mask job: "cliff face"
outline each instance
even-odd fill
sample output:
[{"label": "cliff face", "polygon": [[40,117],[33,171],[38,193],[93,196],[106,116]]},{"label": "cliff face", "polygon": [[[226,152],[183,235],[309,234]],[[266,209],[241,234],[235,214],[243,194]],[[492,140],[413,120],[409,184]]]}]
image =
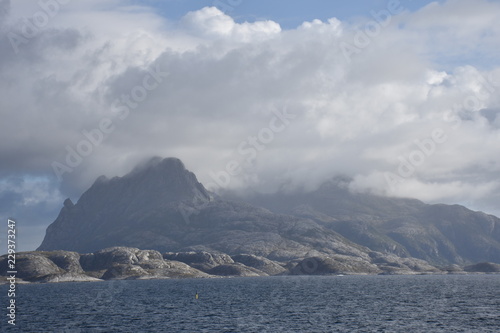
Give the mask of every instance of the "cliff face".
[{"label": "cliff face", "polygon": [[[461,206],[427,205],[417,200],[389,198],[366,194],[353,194],[340,182],[332,182],[311,193],[260,195],[236,201],[222,198],[206,190],[178,159],[170,158],[164,159],[154,158],[125,176],[108,179],[101,177],[83,194],[76,204],[67,199],[58,217],[48,228],[45,238],[38,251],[62,250],[86,253],[117,246],[123,246],[167,252],[205,251],[232,255],[253,255],[280,262],[287,262],[309,258],[332,258],[345,264],[332,264],[329,260],[321,261],[323,270],[348,269],[375,272],[383,266],[405,269],[410,266],[421,265],[407,261],[416,258],[440,265],[477,263],[483,261],[500,262],[500,220],[493,216],[471,211]],[[351,259],[354,266],[344,262]],[[235,199],[234,195],[224,197]]]},{"label": "cliff face", "polygon": [[171,243],[175,243],[170,231],[179,230],[186,226],[183,216],[184,210],[193,205],[210,202],[210,195],[191,172],[187,171],[180,160],[172,158],[162,160],[155,157],[147,163],[137,167],[130,173],[123,177],[116,177],[111,179],[101,176],[95,182],[81,197],[75,205],[67,198],[57,219],[48,227],[45,238],[37,250],[66,250],[82,252],[90,252],[111,246],[128,245],[147,245],[151,248],[169,248]]}]

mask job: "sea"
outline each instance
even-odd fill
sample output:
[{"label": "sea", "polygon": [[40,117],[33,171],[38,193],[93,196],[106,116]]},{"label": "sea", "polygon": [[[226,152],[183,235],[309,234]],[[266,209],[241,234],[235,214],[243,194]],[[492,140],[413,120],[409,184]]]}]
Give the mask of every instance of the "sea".
[{"label": "sea", "polygon": [[[439,275],[385,276],[300,276],[192,279],[140,280],[18,285],[16,295],[17,314],[15,327],[8,326],[6,314],[2,316],[2,332],[55,332],[59,333],[104,332],[329,332],[500,332],[500,275]],[[0,289],[4,312],[7,304],[7,285],[2,285]]]}]

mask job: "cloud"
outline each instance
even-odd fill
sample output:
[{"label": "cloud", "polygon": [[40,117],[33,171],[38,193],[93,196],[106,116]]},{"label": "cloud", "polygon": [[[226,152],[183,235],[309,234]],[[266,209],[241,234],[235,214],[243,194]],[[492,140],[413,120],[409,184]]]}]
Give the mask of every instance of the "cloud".
[{"label": "cloud", "polygon": [[[495,50],[500,46],[500,42],[497,37],[500,32],[500,27],[495,23],[498,19],[498,11],[500,7],[499,2],[482,0],[473,3],[468,0],[455,0],[442,3],[435,2],[428,5],[416,13],[409,16],[405,22],[407,30],[419,36],[415,39],[420,39],[423,44],[421,50],[422,54],[426,53],[442,66],[456,65],[457,63],[465,61],[484,68],[490,68],[497,65]],[[422,34],[426,37],[421,38]]]},{"label": "cloud", "polygon": [[[50,179],[42,177],[28,177],[12,176],[0,180],[0,215],[3,219],[12,218],[16,220],[18,232],[18,242],[17,247],[19,251],[31,250],[44,239],[46,225],[51,223],[61,208],[61,203],[64,199],[61,195],[58,189],[58,184],[50,181]],[[4,243],[4,248],[0,249],[1,253],[7,253],[7,248]]]},{"label": "cloud", "polygon": [[272,21],[259,21],[252,23],[245,22],[240,24],[236,23],[232,18],[215,7],[206,7],[197,11],[187,13],[181,21],[181,26],[186,30],[195,35],[205,38],[213,39],[230,38],[234,41],[245,42],[249,42],[253,40],[265,39],[267,37],[272,36],[281,32],[280,25]]},{"label": "cloud", "polygon": [[[72,2],[64,6],[32,37],[13,48],[8,34],[22,35],[24,18],[31,19],[43,9],[30,1],[0,2],[0,15],[4,15],[0,41],[0,155],[2,159],[0,178],[9,180],[13,177],[38,186],[3,189],[5,203],[8,195],[24,202],[31,197],[46,200],[36,194],[47,185],[53,200],[69,197],[76,199],[101,174],[112,176],[125,174],[139,161],[151,155],[180,157],[204,184],[253,189],[264,191],[311,189],[338,174],[353,177],[352,189],[435,201],[471,203],[474,208],[500,213],[493,198],[498,198],[500,103],[500,67],[496,58],[500,31],[494,23],[500,20],[500,4],[491,1],[451,0],[441,4],[433,3],[416,12],[404,11],[367,38],[369,42],[347,58],[341,45],[354,45],[372,17],[351,23],[336,19],[307,21],[295,29],[284,30],[273,21],[237,22],[212,6],[188,13],[178,22],[170,22],[146,7],[127,5],[114,1]],[[64,174],[60,183],[53,171],[54,161],[67,166],[68,152],[79,148],[92,150]],[[84,146],[108,118],[111,130],[95,145]],[[428,154],[417,143],[432,141],[435,130],[441,130],[441,139]],[[401,159],[412,162],[414,171],[406,177],[400,176]],[[227,181],[228,166],[233,160],[240,166]],[[404,180],[396,184],[387,181],[388,172]],[[277,112],[293,115],[286,121],[275,120]]]}]

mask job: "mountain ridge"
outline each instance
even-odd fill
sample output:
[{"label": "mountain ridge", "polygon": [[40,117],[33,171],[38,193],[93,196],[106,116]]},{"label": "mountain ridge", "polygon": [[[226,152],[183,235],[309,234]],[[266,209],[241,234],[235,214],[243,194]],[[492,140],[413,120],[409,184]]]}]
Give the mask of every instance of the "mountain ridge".
[{"label": "mountain ridge", "polygon": [[345,182],[331,182],[310,193],[256,195],[252,198],[244,198],[228,191],[218,195],[207,190],[179,159],[155,157],[136,167],[123,177],[99,177],[75,204],[66,199],[58,217],[47,229],[46,235],[38,250],[64,250],[85,253],[115,246],[124,246],[168,252],[201,251],[226,253],[230,255],[251,254],[279,261],[297,260],[312,257],[345,256],[371,264],[374,256],[397,256],[401,258],[415,258],[427,261],[435,265],[470,264],[487,261],[500,264],[500,218],[471,211],[461,206],[429,205],[414,199],[399,199],[350,192]]},{"label": "mountain ridge", "polygon": [[[353,193],[345,186],[334,186],[333,182],[321,187],[314,192],[293,194],[276,193],[264,195],[256,194],[241,199],[253,204],[264,207],[272,211],[304,218],[309,218],[322,225],[337,232],[355,243],[366,246],[375,251],[389,252],[402,256],[410,256],[428,261],[437,265],[475,263],[481,261],[500,262],[500,219],[494,215],[473,211],[461,205],[427,204],[415,199],[383,197],[365,193]],[[228,196],[233,195],[227,191]]]}]

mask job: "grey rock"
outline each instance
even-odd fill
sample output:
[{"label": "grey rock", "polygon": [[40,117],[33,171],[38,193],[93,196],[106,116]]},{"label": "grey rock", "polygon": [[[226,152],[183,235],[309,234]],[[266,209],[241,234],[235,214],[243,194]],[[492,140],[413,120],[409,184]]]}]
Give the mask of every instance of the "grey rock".
[{"label": "grey rock", "polygon": [[118,247],[114,247],[101,250],[94,253],[81,255],[81,260],[82,266],[87,272],[87,274],[104,279],[158,278],[177,277],[206,277],[207,275],[192,267],[180,262],[164,260],[160,252],[153,250],[141,250],[136,248]]},{"label": "grey rock", "polygon": [[[59,282],[82,281],[96,281],[97,279],[87,275],[83,271],[78,262],[78,254],[73,252],[56,251],[54,252],[22,252],[16,254],[16,278],[31,282]],[[7,255],[0,257],[0,275],[4,276],[7,275]],[[56,264],[53,260],[57,262]]]},{"label": "grey rock", "polygon": [[297,263],[291,270],[291,274],[296,275],[323,275],[346,274],[378,274],[382,272],[377,266],[360,258],[353,259],[352,257],[343,256],[337,255],[338,256],[326,257],[312,257],[306,258]]},{"label": "grey rock", "polygon": [[267,276],[268,274],[253,268],[246,266],[242,264],[237,263],[235,264],[226,264],[217,266],[209,270],[208,273],[213,275],[226,276],[240,277],[263,276]]},{"label": "grey rock", "polygon": [[68,272],[78,274],[82,274],[83,270],[80,264],[80,256],[77,252],[61,251],[53,251],[45,254],[49,259],[62,269]]},{"label": "grey rock", "polygon": [[[106,249],[93,253],[79,255],[78,253],[65,251],[45,251],[17,253],[16,261],[17,279],[21,281],[46,283],[51,282],[96,281],[118,279],[173,278],[189,278],[210,277],[210,275],[181,262],[165,260],[158,251],[150,250],[140,250],[136,248],[116,247]],[[0,275],[7,276],[7,254],[0,258]],[[219,254],[212,257],[224,257]],[[231,261],[230,257],[226,255]]]},{"label": "grey rock", "polygon": [[163,254],[163,258],[169,260],[173,260],[185,263],[193,267],[206,272],[215,267],[220,265],[229,264],[233,264],[234,262],[232,258],[229,255],[220,253],[209,253],[204,251],[196,252],[193,251],[189,252],[181,252],[177,253],[169,252]]},{"label": "grey rock", "polygon": [[211,277],[210,275],[205,273],[202,271],[188,265],[184,263],[175,261],[164,260],[164,264],[155,268],[151,269],[148,264],[140,264],[140,266],[146,270],[152,277],[157,278],[202,278]]},{"label": "grey rock", "polygon": [[125,279],[145,277],[149,276],[150,274],[140,266],[129,264],[115,264],[105,272],[101,278],[105,280],[121,279]]},{"label": "grey rock", "polygon": [[431,265],[427,262],[423,260],[414,258],[402,258],[392,254],[375,252],[371,252],[370,255],[372,263],[376,265],[385,274],[403,274],[426,273],[442,273],[443,271],[436,267]]},{"label": "grey rock", "polygon": [[25,254],[18,254],[16,257],[16,269],[18,273],[17,276],[22,279],[28,281],[34,281],[42,278],[46,276],[59,274],[65,271],[59,267],[47,257],[41,254],[35,253],[27,253]]},{"label": "grey rock", "polygon": [[113,247],[101,250],[94,253],[81,255],[80,262],[83,269],[87,271],[97,271],[108,268],[108,267],[121,264],[124,265],[132,265],[151,260],[163,260],[162,254],[157,251],[151,250],[141,250],[136,248],[118,247]]},{"label": "grey rock", "polygon": [[92,277],[86,274],[82,274],[67,272],[60,274],[53,274],[41,277],[34,280],[32,282],[43,283],[48,283],[69,282],[97,282],[103,280],[96,278]]},{"label": "grey rock", "polygon": [[464,267],[464,271],[469,272],[473,272],[492,273],[500,273],[500,265],[498,264],[487,262],[483,262],[485,263],[480,263]]},{"label": "grey rock", "polygon": [[442,270],[451,274],[457,274],[464,273],[463,268],[456,264],[452,264],[442,268]]},{"label": "grey rock", "polygon": [[236,262],[240,263],[248,267],[252,267],[269,275],[278,275],[283,273],[287,271],[283,266],[277,262],[268,259],[264,257],[246,254],[236,255],[232,256],[232,259]]},{"label": "grey rock", "polygon": [[70,198],[67,198],[64,202],[63,204],[66,209],[71,210],[74,206],[74,204]]}]

